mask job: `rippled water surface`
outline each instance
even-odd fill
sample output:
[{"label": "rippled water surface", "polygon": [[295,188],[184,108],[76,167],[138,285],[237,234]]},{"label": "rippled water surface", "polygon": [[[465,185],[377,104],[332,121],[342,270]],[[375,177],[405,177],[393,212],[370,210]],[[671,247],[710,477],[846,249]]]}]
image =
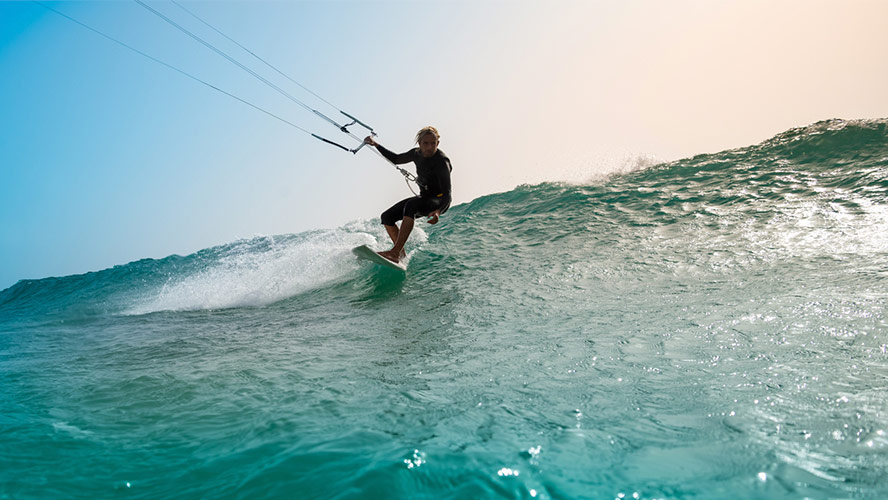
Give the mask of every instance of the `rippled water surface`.
[{"label": "rippled water surface", "polygon": [[528,185],[453,208],[439,226],[416,235],[406,276],[361,264],[348,251],[354,245],[382,242],[385,235],[374,221],[360,221],[337,229],[241,241],[182,257],[141,261],[86,275],[20,282],[0,295],[0,498],[883,498],[888,496],[888,324],[888,129],[885,122],[827,122],[786,132],[760,145],[680,161],[581,185]]}]

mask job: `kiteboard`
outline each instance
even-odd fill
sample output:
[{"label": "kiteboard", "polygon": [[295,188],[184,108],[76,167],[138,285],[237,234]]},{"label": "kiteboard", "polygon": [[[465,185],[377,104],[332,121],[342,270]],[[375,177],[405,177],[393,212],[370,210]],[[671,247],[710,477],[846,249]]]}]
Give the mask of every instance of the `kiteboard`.
[{"label": "kiteboard", "polygon": [[360,259],[367,260],[384,267],[405,272],[407,268],[402,262],[396,263],[380,255],[375,251],[365,245],[361,245],[352,249],[352,252]]}]

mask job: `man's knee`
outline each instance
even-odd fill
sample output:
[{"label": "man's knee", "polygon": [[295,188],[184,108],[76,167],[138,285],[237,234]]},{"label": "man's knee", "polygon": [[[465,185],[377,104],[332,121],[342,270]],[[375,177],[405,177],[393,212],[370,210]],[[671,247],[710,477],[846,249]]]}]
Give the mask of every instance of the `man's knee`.
[{"label": "man's knee", "polygon": [[397,215],[391,210],[387,210],[381,214],[381,221],[384,226],[396,226],[397,219]]}]

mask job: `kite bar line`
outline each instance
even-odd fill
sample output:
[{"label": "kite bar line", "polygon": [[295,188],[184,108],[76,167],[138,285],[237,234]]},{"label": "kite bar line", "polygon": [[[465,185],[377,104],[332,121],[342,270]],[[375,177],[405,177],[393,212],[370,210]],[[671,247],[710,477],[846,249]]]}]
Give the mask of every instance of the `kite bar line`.
[{"label": "kite bar line", "polygon": [[[342,125],[323,113],[315,109],[292,95],[246,66],[236,59],[209,42],[200,37],[149,5],[142,0],[132,0],[137,4],[230,62],[270,87],[293,102],[331,124],[344,133],[359,141],[361,145],[354,149],[344,148],[350,152],[355,153],[363,147],[363,141],[346,128],[350,125],[359,124],[374,133],[373,129],[362,122],[344,112],[291,78],[259,56],[199,17],[199,16],[175,2],[172,2],[200,21],[256,58],[297,85],[336,109],[353,120],[350,124]],[[341,145],[312,133],[311,135],[333,145],[339,146]]]},{"label": "kite bar line", "polygon": [[[251,107],[321,141],[355,154],[367,144],[347,128],[357,124],[368,130],[371,136],[378,136],[373,128],[354,116],[340,109],[325,99],[291,78],[253,52],[220,31],[174,0],[172,2],[209,27],[285,77],[298,86],[337,110],[352,122],[341,125],[326,115],[304,103],[225,53],[186,29],[141,0],[132,0],[136,3],[175,27],[288,98],[305,109],[333,125],[360,143],[356,148],[350,148],[314,133],[280,116],[173,65],[153,56],[78,20],[39,0],[31,0],[36,4],[106,39],[216,91]],[[404,177],[410,190],[416,194],[409,182],[416,182],[415,175],[389,161]],[[385,158],[378,150],[372,149],[378,156]]]}]

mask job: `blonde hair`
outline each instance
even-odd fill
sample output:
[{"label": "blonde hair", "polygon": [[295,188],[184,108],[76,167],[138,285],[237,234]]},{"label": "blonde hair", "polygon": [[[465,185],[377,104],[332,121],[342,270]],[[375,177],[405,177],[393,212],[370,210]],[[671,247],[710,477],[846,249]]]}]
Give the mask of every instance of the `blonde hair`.
[{"label": "blonde hair", "polygon": [[436,142],[440,140],[440,135],[438,131],[434,126],[428,126],[421,129],[416,135],[415,142],[418,144],[423,137],[428,134],[433,134],[436,138]]}]

